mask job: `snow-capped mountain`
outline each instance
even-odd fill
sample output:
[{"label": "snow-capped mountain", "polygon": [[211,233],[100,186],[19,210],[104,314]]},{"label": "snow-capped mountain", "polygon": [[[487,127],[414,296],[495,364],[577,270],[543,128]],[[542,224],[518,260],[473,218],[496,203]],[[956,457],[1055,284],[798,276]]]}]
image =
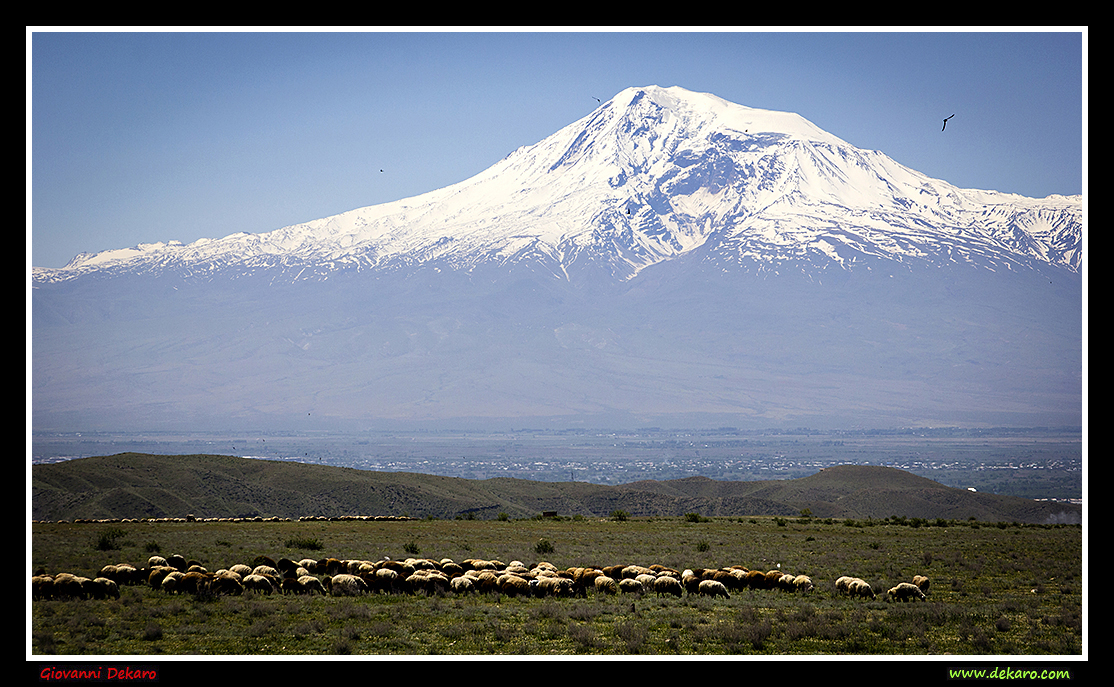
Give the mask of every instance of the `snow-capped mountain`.
[{"label": "snow-capped mountain", "polygon": [[961,189],[906,168],[879,152],[858,149],[793,114],[755,109],[678,88],[627,88],[587,116],[465,181],[425,194],[259,234],[241,233],[183,244],[172,241],[78,256],[65,268],[32,270],[32,417],[34,428],[87,429],[337,428],[399,426],[641,426],[884,426],[918,424],[1082,424],[1082,200],[1079,196],[1033,199],[990,191]]},{"label": "snow-capped mountain", "polygon": [[36,271],[37,280],[64,279],[92,271],[169,271],[198,275],[227,270],[240,274],[280,266],[300,279],[319,279],[338,269],[374,270],[436,261],[464,271],[489,262],[537,261],[565,278],[587,265],[601,266],[617,279],[630,279],[644,268],[705,247],[722,261],[750,261],[762,270],[790,261],[830,261],[845,269],[868,257],[901,262],[970,262],[991,266],[1043,263],[1078,271],[1081,265],[1082,198],[1057,196],[1035,199],[990,191],[960,189],[904,167],[882,153],[858,149],[794,114],[749,108],[707,94],[657,86],[626,89],[592,113],[533,146],[525,146],[471,179],[416,197],[360,209],[262,234],[239,233],[184,245],[172,241],[77,256],[65,269]]}]

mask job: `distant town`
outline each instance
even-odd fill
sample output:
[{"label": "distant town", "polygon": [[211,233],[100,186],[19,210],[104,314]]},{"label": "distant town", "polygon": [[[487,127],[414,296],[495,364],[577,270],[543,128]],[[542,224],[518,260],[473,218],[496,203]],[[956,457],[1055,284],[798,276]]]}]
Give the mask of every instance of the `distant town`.
[{"label": "distant town", "polygon": [[512,478],[539,481],[578,481],[596,484],[622,484],[642,480],[673,480],[700,476],[715,480],[764,480],[801,478],[837,464],[883,465],[905,470],[949,486],[993,493],[1080,503],[1083,497],[1083,443],[1079,429],[937,429],[826,431],[805,429],[748,431],[725,427],[714,430],[673,430],[646,428],[633,431],[587,430],[515,430],[504,432],[375,432],[344,434],[254,434],[222,435],[167,433],[35,433],[32,443],[32,464],[44,464],[91,456],[133,452],[181,455],[208,453],[378,471],[412,472],[470,479]]}]

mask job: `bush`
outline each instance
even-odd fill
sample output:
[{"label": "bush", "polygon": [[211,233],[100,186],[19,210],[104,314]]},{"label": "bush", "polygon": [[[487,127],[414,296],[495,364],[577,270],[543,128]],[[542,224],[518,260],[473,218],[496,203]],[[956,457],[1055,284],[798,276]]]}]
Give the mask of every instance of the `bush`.
[{"label": "bush", "polygon": [[615,510],[610,513],[610,518],[617,521],[625,521],[629,519],[629,514],[622,510]]},{"label": "bush", "polygon": [[285,546],[289,548],[307,550],[319,550],[323,549],[323,545],[319,539],[313,538],[290,538],[285,541]]},{"label": "bush", "polygon": [[94,544],[94,548],[101,551],[115,550],[121,547],[116,541],[126,533],[122,529],[113,527],[102,531],[98,536]]},{"label": "bush", "polygon": [[542,538],[536,542],[534,549],[537,554],[546,554],[553,553],[555,549],[552,543],[548,539]]},{"label": "bush", "polygon": [[410,541],[403,546],[405,552],[412,555],[416,555],[420,553],[420,549],[414,541]]},{"label": "bush", "polygon": [[700,540],[696,546],[696,550],[700,552],[707,552],[710,548],[710,543],[706,540]]}]

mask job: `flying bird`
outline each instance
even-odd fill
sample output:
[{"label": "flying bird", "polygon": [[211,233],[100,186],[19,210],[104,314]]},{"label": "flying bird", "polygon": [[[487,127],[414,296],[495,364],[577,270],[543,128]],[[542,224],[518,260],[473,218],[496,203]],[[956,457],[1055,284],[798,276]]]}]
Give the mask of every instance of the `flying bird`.
[{"label": "flying bird", "polygon": [[943,126],[941,130],[943,132],[946,127],[947,121],[956,115],[954,114],[943,120]]},{"label": "flying bird", "polygon": [[602,101],[598,98],[593,96],[593,98],[597,100],[598,103],[602,103]]}]

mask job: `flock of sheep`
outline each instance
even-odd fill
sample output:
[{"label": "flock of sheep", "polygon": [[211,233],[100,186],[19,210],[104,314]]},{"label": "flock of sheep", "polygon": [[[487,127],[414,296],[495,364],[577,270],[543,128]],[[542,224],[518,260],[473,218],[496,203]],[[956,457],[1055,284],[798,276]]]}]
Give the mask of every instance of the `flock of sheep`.
[{"label": "flock of sheep", "polygon": [[[352,596],[372,593],[445,594],[484,593],[508,596],[552,597],[586,597],[589,591],[604,595],[653,593],[662,596],[694,595],[729,598],[732,592],[747,589],[774,590],[808,594],[816,588],[809,576],[785,574],[778,570],[760,571],[737,565],[718,569],[695,568],[681,571],[663,566],[618,565],[561,569],[544,561],[528,567],[518,560],[507,564],[494,560],[468,559],[458,563],[450,559],[362,560],[319,559],[255,558],[253,565],[239,564],[212,572],[180,555],[153,556],[143,568],[128,564],[105,565],[93,579],[62,572],[53,576],[40,573],[32,577],[32,599],[99,599],[120,597],[119,586],[145,584],[169,593],[219,594],[268,593]],[[919,575],[888,590],[886,599],[898,601],[925,600],[930,580]],[[835,593],[855,598],[877,598],[873,588],[860,578],[845,576],[835,581]]]}]

